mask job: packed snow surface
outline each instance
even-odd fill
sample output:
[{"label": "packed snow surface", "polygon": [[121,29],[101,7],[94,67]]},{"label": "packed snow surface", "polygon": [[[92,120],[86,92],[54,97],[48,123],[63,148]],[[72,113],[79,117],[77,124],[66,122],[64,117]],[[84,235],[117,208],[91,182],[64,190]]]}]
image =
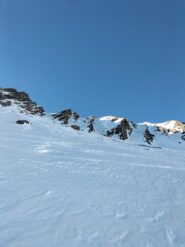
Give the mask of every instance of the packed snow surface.
[{"label": "packed snow surface", "polygon": [[[160,148],[148,147],[140,145],[140,140],[123,141],[109,138],[99,135],[76,131],[62,125],[58,122],[50,119],[50,117],[24,116],[17,112],[16,107],[0,108],[0,247],[124,247],[185,247],[185,144],[168,145],[168,138],[158,143]],[[30,121],[31,125],[16,125],[16,120],[25,118]]]}]

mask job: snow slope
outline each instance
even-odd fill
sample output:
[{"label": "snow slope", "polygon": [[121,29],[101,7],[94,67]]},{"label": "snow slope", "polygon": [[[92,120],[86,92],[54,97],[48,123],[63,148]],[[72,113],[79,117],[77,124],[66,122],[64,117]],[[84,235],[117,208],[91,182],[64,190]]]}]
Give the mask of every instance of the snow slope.
[{"label": "snow slope", "polygon": [[[91,134],[84,132],[79,132],[64,126],[47,116],[42,117],[20,114],[15,105],[0,108],[0,247],[7,247],[131,247],[185,247],[185,144],[177,145],[176,136],[170,136],[171,140],[162,136],[151,146],[144,146],[137,132],[134,138],[124,142],[120,140],[104,137],[95,133]],[[32,125],[18,125],[14,122],[20,119],[28,119]],[[160,148],[153,148],[160,145]]]}]

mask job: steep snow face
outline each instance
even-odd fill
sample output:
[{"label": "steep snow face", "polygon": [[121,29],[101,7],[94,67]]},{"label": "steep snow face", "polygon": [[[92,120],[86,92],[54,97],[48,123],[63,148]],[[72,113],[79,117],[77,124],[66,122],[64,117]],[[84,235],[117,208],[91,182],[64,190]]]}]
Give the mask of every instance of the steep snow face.
[{"label": "steep snow face", "polygon": [[[180,133],[166,136],[157,131],[155,141],[150,145],[145,145],[143,134],[147,126],[138,126],[125,142],[114,136],[109,138],[97,132],[77,131],[48,116],[43,116],[21,113],[19,107],[13,104],[6,107],[0,107],[0,226],[0,247],[19,247],[23,246],[30,247],[95,247],[100,246],[113,247],[184,247],[185,239],[185,199],[184,195],[185,187],[185,142],[178,144]],[[107,119],[95,120],[95,127],[103,125],[97,125],[107,122]],[[30,124],[15,124],[19,120],[27,120]],[[150,126],[150,132],[155,131],[157,128]],[[82,119],[77,120],[85,124]]]}]

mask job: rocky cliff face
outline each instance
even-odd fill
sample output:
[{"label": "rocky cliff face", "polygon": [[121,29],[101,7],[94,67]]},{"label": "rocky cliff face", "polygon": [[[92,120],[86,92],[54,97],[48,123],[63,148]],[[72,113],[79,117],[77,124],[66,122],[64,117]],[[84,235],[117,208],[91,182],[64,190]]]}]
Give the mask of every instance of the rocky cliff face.
[{"label": "rocky cliff face", "polygon": [[[109,116],[100,118],[96,118],[95,116],[90,116],[86,118],[82,118],[78,113],[74,112],[70,109],[67,109],[50,116],[52,120],[59,122],[67,127],[70,127],[77,131],[84,131],[90,133],[95,133],[112,138],[118,138],[122,140],[132,139],[136,135],[140,137],[140,140],[150,145],[157,140],[160,136],[168,136],[177,134],[179,139],[179,144],[181,141],[185,141],[185,123],[173,120],[163,123],[158,124],[154,124],[146,122],[142,124],[137,124],[132,121],[130,121],[126,118],[122,118],[113,116]],[[25,119],[25,115],[29,114],[42,116],[46,115],[43,107],[38,106],[36,102],[32,101],[27,93],[23,92],[19,92],[15,89],[11,88],[0,88],[0,107],[10,107],[16,105],[20,113],[23,113],[23,119],[18,119],[16,124],[32,124]]]}]

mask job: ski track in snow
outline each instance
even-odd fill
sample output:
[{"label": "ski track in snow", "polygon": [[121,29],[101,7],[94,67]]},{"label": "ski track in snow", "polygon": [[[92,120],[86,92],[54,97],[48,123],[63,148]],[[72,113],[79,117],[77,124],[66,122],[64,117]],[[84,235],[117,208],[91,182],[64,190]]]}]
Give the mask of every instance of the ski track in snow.
[{"label": "ski track in snow", "polygon": [[34,120],[32,127],[14,125],[14,119],[8,122],[8,117],[4,111],[5,124],[1,120],[0,137],[1,135],[0,153],[0,247],[7,247],[101,247],[185,247],[185,156],[184,152],[171,148],[146,150],[145,147],[141,147],[132,143],[115,142],[105,138],[99,139],[88,134],[79,134],[73,130],[58,126],[52,128],[47,120]]}]

